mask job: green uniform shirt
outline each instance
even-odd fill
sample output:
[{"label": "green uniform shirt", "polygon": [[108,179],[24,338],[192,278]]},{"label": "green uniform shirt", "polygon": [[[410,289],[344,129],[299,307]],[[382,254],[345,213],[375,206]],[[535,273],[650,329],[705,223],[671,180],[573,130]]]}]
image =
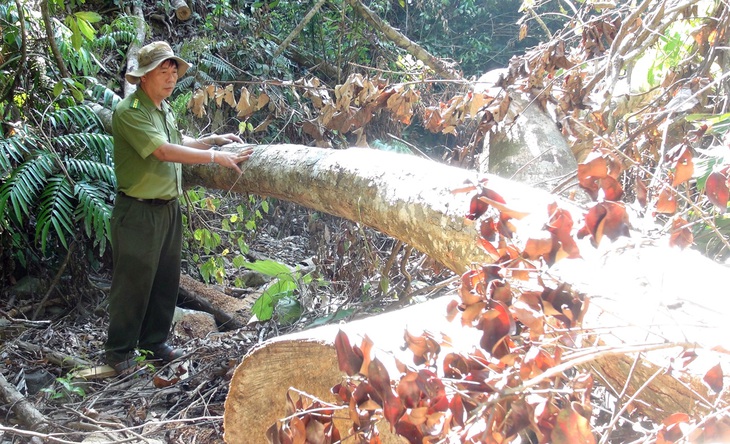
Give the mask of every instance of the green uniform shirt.
[{"label": "green uniform shirt", "polygon": [[182,194],[181,179],[181,164],[177,163],[160,161],[150,154],[165,143],[182,144],[182,136],[176,127],[175,118],[167,102],[162,103],[162,110],[158,110],[146,93],[139,87],[134,93],[119,102],[113,115],[112,124],[114,143],[114,159],[118,190],[129,196],[146,199],[174,199]]}]

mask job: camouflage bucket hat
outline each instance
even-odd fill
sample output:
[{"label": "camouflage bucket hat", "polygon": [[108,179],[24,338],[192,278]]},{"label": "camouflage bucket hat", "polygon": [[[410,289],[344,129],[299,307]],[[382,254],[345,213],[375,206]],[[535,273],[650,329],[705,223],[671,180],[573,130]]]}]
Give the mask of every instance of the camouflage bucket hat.
[{"label": "camouflage bucket hat", "polygon": [[141,48],[138,55],[138,61],[139,67],[125,75],[126,80],[132,84],[138,84],[141,77],[154,69],[164,61],[170,59],[176,60],[178,64],[178,76],[182,77],[190,66],[187,62],[175,55],[168,43],[162,41],[158,41],[146,45]]}]

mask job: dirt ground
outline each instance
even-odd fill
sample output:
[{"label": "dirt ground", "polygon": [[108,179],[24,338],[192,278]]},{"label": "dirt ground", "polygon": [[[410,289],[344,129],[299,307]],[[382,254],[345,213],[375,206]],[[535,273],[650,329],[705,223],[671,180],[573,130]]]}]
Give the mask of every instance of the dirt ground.
[{"label": "dirt ground", "polygon": [[[169,341],[189,352],[184,359],[167,366],[152,363],[146,373],[129,378],[73,379],[73,371],[88,365],[102,365],[107,321],[105,305],[109,284],[109,274],[89,276],[77,286],[80,295],[54,294],[47,299],[38,321],[27,321],[44,295],[40,293],[24,301],[34,310],[18,311],[19,299],[11,297],[2,304],[3,314],[16,314],[0,320],[0,336],[4,340],[0,353],[0,373],[17,393],[49,422],[44,432],[31,432],[11,405],[0,405],[0,444],[31,442],[116,442],[223,443],[222,419],[229,382],[234,370],[251,347],[269,338],[304,328],[322,313],[323,304],[358,307],[360,312],[375,311],[397,301],[393,294],[361,304],[353,298],[366,283],[372,284],[378,263],[365,263],[367,259],[385,263],[394,241],[343,220],[310,213],[294,206],[283,205],[267,222],[251,245],[250,257],[274,259],[291,266],[316,262],[316,271],[331,284],[321,288],[300,322],[284,327],[274,322],[252,323],[238,330],[199,334],[194,328],[177,328]],[[442,271],[422,274],[424,259],[414,255],[400,260],[411,265],[414,277],[423,285],[448,278],[450,273]],[[219,290],[236,295],[252,305],[261,289],[253,288],[240,289],[218,286]],[[407,285],[398,273],[399,262],[395,262],[392,287]],[[346,252],[340,247],[350,245]]]}]

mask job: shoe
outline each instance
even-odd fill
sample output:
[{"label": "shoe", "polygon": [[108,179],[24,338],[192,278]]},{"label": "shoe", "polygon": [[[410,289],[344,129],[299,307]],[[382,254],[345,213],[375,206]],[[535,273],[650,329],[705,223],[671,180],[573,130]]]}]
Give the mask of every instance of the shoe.
[{"label": "shoe", "polygon": [[166,363],[168,363],[178,359],[184,356],[185,354],[184,350],[171,347],[168,343],[162,343],[162,344],[152,347],[150,351],[152,352],[154,358],[161,360]]},{"label": "shoe", "polygon": [[142,365],[136,357],[131,357],[127,359],[119,362],[109,363],[109,364],[116,372],[118,376],[123,377],[131,376],[131,375],[139,373],[143,373],[145,370],[145,366]]}]

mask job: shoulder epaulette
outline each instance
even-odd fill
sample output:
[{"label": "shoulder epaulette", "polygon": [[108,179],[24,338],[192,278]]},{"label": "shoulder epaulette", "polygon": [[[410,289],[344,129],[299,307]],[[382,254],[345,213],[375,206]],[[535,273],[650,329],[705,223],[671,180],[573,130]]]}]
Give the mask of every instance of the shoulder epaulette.
[{"label": "shoulder epaulette", "polygon": [[139,101],[140,100],[136,98],[131,102],[130,107],[130,108],[135,109],[139,108],[140,104]]}]

